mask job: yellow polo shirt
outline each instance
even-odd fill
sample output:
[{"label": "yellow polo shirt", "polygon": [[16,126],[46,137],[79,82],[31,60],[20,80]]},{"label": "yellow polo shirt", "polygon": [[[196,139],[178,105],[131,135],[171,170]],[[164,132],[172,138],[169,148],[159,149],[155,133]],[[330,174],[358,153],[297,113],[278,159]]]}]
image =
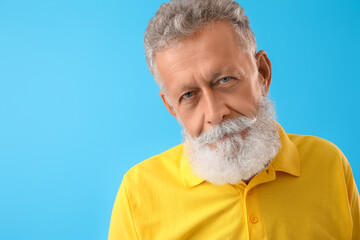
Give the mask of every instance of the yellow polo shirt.
[{"label": "yellow polo shirt", "polygon": [[136,165],[125,174],[114,204],[109,231],[109,240],[145,239],[154,240],[172,240],[185,239],[208,240],[266,239],[271,240],[295,239],[308,240],[336,239],[337,240],[360,239],[359,194],[348,162],[344,155],[335,145],[318,137],[288,134],[279,126],[282,148],[269,166],[253,178],[248,184],[226,185],[217,186],[207,182],[193,174],[183,153],[183,144],[179,145],[161,154],[155,156]]}]

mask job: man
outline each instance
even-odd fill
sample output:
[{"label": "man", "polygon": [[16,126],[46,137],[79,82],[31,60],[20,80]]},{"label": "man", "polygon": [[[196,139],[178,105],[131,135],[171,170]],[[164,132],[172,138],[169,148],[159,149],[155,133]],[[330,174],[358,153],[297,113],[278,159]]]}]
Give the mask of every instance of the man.
[{"label": "man", "polygon": [[272,103],[267,97],[272,77],[271,63],[264,50],[257,51],[255,39],[243,10],[237,3],[230,0],[174,0],[162,5],[149,24],[145,36],[145,48],[148,65],[161,90],[160,95],[167,109],[183,126],[184,143],[138,164],[126,173],[114,204],[108,239],[304,239],[360,239],[359,194],[348,162],[340,150],[328,141],[316,137],[287,134],[274,119],[275,114]]}]

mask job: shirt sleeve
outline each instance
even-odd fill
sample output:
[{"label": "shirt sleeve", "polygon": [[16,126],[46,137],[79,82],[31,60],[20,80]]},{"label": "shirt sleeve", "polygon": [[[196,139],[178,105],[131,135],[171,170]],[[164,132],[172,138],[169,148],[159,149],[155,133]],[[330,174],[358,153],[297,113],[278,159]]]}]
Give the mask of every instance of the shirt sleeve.
[{"label": "shirt sleeve", "polygon": [[124,178],[121,185],[119,190],[114,204],[112,213],[111,218],[109,230],[108,240],[114,240],[135,239],[133,240],[139,239],[135,227],[134,222],[131,205],[129,200],[125,182],[125,178]]},{"label": "shirt sleeve", "polygon": [[343,156],[343,164],[345,177],[347,188],[350,211],[352,219],[353,226],[352,235],[352,240],[356,240],[360,239],[360,206],[359,193],[354,179],[350,165],[348,161],[344,155]]}]

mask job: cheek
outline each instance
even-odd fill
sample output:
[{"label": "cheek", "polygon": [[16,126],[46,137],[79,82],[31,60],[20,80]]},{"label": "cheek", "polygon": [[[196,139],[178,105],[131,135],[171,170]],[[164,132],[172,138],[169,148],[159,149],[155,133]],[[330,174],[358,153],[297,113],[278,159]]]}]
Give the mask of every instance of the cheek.
[{"label": "cheek", "polygon": [[258,91],[249,85],[248,86],[244,86],[240,88],[235,91],[230,95],[226,96],[228,102],[230,107],[238,113],[247,117],[251,117],[251,118],[255,117],[255,116],[257,112],[257,104],[259,101],[259,95]]},{"label": "cheek", "polygon": [[191,111],[189,112],[179,111],[179,115],[181,122],[183,126],[188,132],[192,137],[198,137],[202,131],[203,127],[203,123],[201,113],[198,111]]}]

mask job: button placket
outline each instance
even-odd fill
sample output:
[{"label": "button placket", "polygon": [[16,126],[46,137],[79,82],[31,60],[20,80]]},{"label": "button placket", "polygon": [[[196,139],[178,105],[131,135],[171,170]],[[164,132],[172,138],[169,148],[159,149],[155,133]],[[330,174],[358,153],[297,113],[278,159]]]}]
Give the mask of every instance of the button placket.
[{"label": "button placket", "polygon": [[245,203],[247,215],[249,239],[263,239],[264,237],[264,232],[263,225],[261,221],[261,214],[258,201],[257,190],[256,192],[254,188],[247,190],[245,188],[245,192],[246,196],[245,199]]}]

